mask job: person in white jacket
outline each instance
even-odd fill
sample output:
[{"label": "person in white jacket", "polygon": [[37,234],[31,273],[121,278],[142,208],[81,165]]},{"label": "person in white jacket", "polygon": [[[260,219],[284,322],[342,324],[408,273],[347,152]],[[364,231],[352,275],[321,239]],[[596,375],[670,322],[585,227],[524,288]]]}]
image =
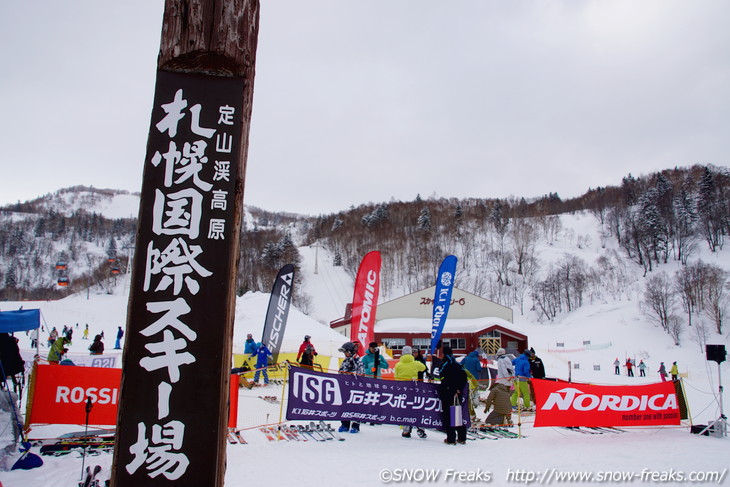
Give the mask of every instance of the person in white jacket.
[{"label": "person in white jacket", "polygon": [[514,376],[514,367],[512,363],[513,356],[510,354],[506,354],[504,347],[497,350],[497,371],[496,382],[510,387],[512,384]]}]

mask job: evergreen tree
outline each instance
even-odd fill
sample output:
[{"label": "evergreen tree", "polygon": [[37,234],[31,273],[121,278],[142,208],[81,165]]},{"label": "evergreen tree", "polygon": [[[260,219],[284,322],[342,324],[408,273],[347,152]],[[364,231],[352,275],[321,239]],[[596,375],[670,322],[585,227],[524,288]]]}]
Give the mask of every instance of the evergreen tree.
[{"label": "evergreen tree", "polygon": [[421,211],[417,221],[418,229],[423,232],[427,233],[431,231],[431,215],[429,209],[425,206]]}]

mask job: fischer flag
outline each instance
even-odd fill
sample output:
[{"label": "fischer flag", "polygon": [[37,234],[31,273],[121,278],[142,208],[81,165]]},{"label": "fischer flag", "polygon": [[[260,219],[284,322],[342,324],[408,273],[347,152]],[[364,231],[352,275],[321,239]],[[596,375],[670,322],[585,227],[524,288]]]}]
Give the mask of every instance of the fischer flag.
[{"label": "fischer flag", "polygon": [[381,267],[381,255],[379,251],[371,251],[363,258],[356,277],[352,305],[350,337],[352,341],[359,343],[358,352],[360,356],[364,355],[370,342],[374,341],[374,327],[379,290]]},{"label": "fischer flag", "polygon": [[535,391],[537,409],[534,423],[534,427],[558,426],[616,427],[658,425],[680,425],[680,415],[678,401],[673,383],[669,381],[644,385],[624,386],[602,386],[532,379],[532,384]]},{"label": "fischer flag", "polygon": [[436,282],[433,306],[431,341],[430,354],[433,355],[444,328],[448,313],[452,294],[457,262],[457,258],[452,255],[448,255],[442,262],[439,269]]},{"label": "fischer flag", "polygon": [[117,408],[122,369],[107,368],[50,365],[37,365],[32,393],[28,395],[32,398],[25,424],[85,424],[86,416],[85,408],[87,397],[91,398],[93,407],[89,415],[89,425],[115,425],[117,421]]},{"label": "fischer flag", "polygon": [[264,328],[261,341],[265,344],[272,354],[274,363],[279,362],[277,357],[281,347],[290,307],[293,287],[294,275],[294,266],[290,263],[281,268],[274,282],[266,315]]}]

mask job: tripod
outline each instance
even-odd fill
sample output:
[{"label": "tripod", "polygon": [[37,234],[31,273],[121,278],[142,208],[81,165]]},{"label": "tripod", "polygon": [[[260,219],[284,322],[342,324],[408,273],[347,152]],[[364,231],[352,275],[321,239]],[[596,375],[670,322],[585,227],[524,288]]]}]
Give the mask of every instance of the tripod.
[{"label": "tripod", "polygon": [[718,369],[719,395],[720,415],[716,420],[709,424],[699,433],[700,435],[705,434],[706,430],[712,436],[722,437],[727,436],[727,418],[724,413],[723,404],[723,389],[721,375],[721,362],[717,361]]}]

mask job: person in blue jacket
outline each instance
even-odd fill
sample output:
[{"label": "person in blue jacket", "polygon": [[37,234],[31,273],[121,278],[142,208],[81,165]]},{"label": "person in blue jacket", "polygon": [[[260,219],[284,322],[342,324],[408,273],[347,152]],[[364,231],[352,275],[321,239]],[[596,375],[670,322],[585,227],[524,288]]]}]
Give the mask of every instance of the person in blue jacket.
[{"label": "person in blue jacket", "polygon": [[480,359],[478,350],[475,350],[470,353],[461,361],[461,365],[468,371],[469,371],[476,380],[479,380],[482,367]]},{"label": "person in blue jacket", "polygon": [[255,353],[250,356],[257,356],[256,371],[254,377],[254,382],[258,384],[259,378],[259,374],[263,371],[264,383],[266,386],[269,382],[267,370],[268,364],[268,357],[272,355],[270,351],[267,347],[265,343],[258,342],[256,348]]},{"label": "person in blue jacket", "polygon": [[532,378],[529,359],[530,355],[530,350],[528,349],[512,361],[516,378],[514,383],[515,389],[511,397],[511,403],[514,409],[517,407],[519,397],[523,398],[524,409],[531,410],[530,391],[530,387],[529,380]]}]

